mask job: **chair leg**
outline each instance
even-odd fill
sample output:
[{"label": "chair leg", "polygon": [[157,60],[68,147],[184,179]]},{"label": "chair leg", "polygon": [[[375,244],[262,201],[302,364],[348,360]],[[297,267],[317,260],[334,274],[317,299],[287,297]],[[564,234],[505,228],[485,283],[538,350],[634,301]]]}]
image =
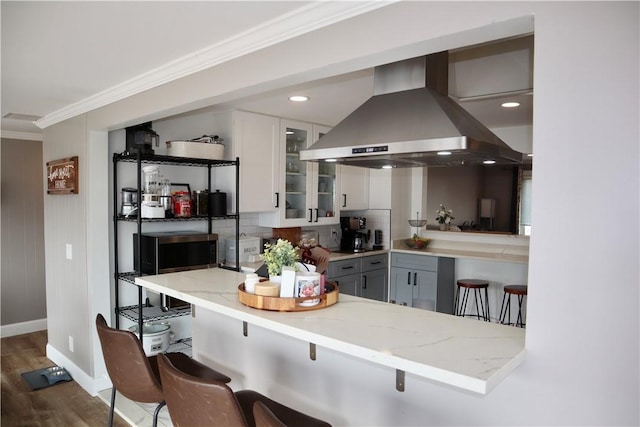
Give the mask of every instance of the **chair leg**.
[{"label": "chair leg", "polygon": [[490,316],[490,311],[488,293],[488,288],[485,288],[484,290],[485,296],[486,308],[486,312],[485,321],[489,322],[491,321]]},{"label": "chair leg", "polygon": [[518,315],[516,323],[516,326],[523,327],[524,327],[523,323],[522,314],[522,307],[524,295],[518,295]]},{"label": "chair leg", "polygon": [[[474,289],[474,295],[476,310],[476,316],[479,321],[480,319],[480,315],[479,302],[480,292],[478,289]],[[484,318],[484,307],[482,307],[482,314],[483,320]],[[482,302],[480,299],[480,305],[482,306]]]},{"label": "chair leg", "polygon": [[504,323],[504,322],[506,315],[505,309],[505,305],[507,294],[505,291],[503,294],[503,298],[501,306],[500,316],[499,319],[499,323],[505,324]]},{"label": "chair leg", "polygon": [[113,426],[114,409],[115,407],[116,389],[114,385],[112,388],[111,400],[110,405],[109,417],[108,426],[111,427]]},{"label": "chair leg", "polygon": [[163,401],[159,403],[154,412],[153,419],[153,427],[157,427],[157,422],[159,413],[162,408],[163,407],[167,404],[165,403],[167,402]]}]

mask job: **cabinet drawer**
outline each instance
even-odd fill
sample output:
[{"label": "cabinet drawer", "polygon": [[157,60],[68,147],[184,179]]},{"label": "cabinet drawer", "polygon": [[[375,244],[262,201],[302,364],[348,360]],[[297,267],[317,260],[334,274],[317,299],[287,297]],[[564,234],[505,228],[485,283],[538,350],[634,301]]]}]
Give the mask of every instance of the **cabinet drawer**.
[{"label": "cabinet drawer", "polygon": [[336,278],[342,276],[359,273],[361,272],[361,265],[360,258],[352,258],[354,259],[349,259],[330,262],[328,266],[328,274],[329,278]]},{"label": "cabinet drawer", "polygon": [[399,267],[429,271],[437,271],[438,267],[438,257],[423,255],[417,255],[401,253],[391,253],[391,263],[393,267]]},{"label": "cabinet drawer", "polygon": [[366,256],[361,259],[361,264],[362,262],[361,268],[362,272],[365,272],[380,269],[386,268],[388,263],[388,254],[379,254],[381,255]]}]

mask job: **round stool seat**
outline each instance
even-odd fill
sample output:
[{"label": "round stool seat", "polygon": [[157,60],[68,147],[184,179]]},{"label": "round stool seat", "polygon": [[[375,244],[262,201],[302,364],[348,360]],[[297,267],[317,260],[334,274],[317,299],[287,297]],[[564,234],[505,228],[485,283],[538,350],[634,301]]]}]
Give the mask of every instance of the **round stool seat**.
[{"label": "round stool seat", "polygon": [[[500,323],[512,325],[523,328],[526,326],[524,322],[522,310],[524,297],[528,295],[528,285],[506,285],[503,289],[504,293],[502,302],[501,311],[499,319]],[[511,309],[510,301],[511,299],[511,295],[517,296],[518,302],[518,313],[516,322],[513,324],[510,319]]]},{"label": "round stool seat", "polygon": [[461,279],[457,281],[457,285],[461,287],[473,289],[481,289],[486,288],[489,286],[489,282],[487,281],[475,279]]},{"label": "round stool seat", "polygon": [[528,289],[527,285],[506,285],[508,286],[504,286],[504,292],[515,295],[527,295],[527,291]]},{"label": "round stool seat", "polygon": [[[457,289],[455,299],[455,315],[460,316],[474,316],[479,320],[490,321],[488,292],[489,282],[485,280],[473,279],[460,279],[456,281]],[[475,314],[467,312],[467,305],[469,297],[469,293],[472,293],[475,301]],[[460,290],[464,289],[462,297]],[[484,289],[484,293],[480,292]]]}]

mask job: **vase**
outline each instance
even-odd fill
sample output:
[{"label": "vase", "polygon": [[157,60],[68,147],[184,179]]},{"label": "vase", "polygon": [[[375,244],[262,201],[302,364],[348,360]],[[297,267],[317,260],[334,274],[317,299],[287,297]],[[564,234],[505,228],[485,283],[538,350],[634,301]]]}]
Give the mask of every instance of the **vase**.
[{"label": "vase", "polygon": [[449,227],[449,225],[445,223],[441,223],[440,226],[440,230],[443,231],[448,231]]},{"label": "vase", "polygon": [[280,284],[282,280],[282,276],[280,275],[275,276],[271,275],[269,277],[269,281],[273,283],[277,283]]}]

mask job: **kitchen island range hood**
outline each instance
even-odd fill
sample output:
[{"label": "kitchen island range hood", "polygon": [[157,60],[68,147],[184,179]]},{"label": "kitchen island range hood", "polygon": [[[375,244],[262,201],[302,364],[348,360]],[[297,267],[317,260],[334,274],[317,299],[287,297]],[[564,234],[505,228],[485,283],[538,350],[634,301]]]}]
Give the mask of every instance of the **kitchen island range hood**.
[{"label": "kitchen island range hood", "polygon": [[307,161],[336,161],[344,164],[371,168],[437,166],[478,165],[490,163],[516,165],[522,162],[522,154],[512,149],[498,137],[448,96],[448,53],[447,51],[377,67],[374,71],[374,95],[310,147],[300,152],[300,159]]}]

